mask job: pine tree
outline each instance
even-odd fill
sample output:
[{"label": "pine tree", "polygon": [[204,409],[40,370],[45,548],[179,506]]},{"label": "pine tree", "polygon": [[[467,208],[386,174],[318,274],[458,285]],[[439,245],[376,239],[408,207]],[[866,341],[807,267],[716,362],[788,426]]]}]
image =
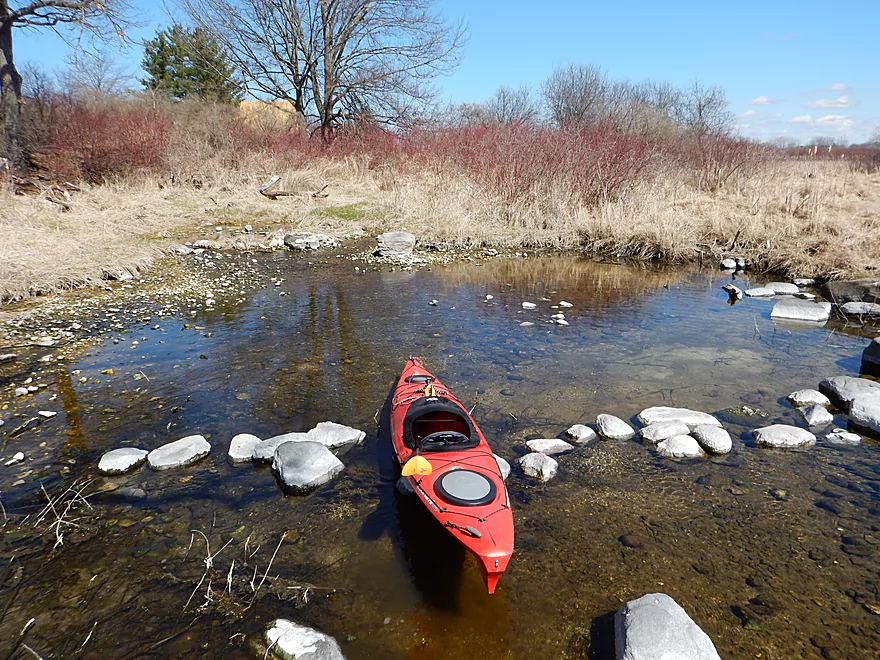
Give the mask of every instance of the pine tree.
[{"label": "pine tree", "polygon": [[233,68],[229,63],[225,52],[212,37],[200,28],[191,29],[175,24],[171,28],[158,31],[156,38],[145,42],[145,56],[141,66],[149,77],[140,81],[147,89],[153,89],[177,99],[198,98],[225,103],[237,102],[241,97],[241,91]]}]

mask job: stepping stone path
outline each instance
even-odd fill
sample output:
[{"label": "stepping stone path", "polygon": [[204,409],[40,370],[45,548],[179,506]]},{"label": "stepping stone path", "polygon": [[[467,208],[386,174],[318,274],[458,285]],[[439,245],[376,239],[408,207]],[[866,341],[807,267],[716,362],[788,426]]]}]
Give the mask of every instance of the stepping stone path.
[{"label": "stepping stone path", "polygon": [[615,651],[617,660],[721,660],[710,638],[671,597],[662,593],[654,593],[626,603],[614,616]]},{"label": "stepping stone path", "polygon": [[324,445],[316,442],[304,441],[302,442],[286,442],[277,447],[274,453],[272,468],[284,488],[294,493],[306,493],[329,481],[344,469],[343,463]]},{"label": "stepping stone path", "polygon": [[345,446],[357,444],[361,442],[365,436],[365,432],[343,425],[329,421],[321,422],[307,433],[309,441],[319,442],[331,450],[338,449]]},{"label": "stepping stone path", "polygon": [[130,447],[124,447],[105,453],[101,458],[98,465],[98,471],[105,475],[114,475],[123,474],[141,466],[147,459],[148,451],[141,449]]},{"label": "stepping stone path", "polygon": [[238,463],[253,462],[254,449],[262,440],[254,435],[245,433],[234,436],[230,444],[228,452],[228,456],[231,462]]},{"label": "stepping stone path", "polygon": [[572,445],[560,439],[534,439],[525,442],[525,447],[531,452],[544,454],[549,456],[564,453],[575,449]]},{"label": "stepping stone path", "polygon": [[613,439],[627,439],[631,437],[635,434],[635,430],[628,424],[620,418],[607,414],[599,414],[596,421],[598,434],[606,438]]},{"label": "stepping stone path", "polygon": [[253,451],[253,460],[259,462],[271,462],[274,456],[276,449],[282,444],[290,442],[305,442],[310,440],[308,433],[289,433],[275,436],[256,444]]},{"label": "stepping stone path", "polygon": [[520,458],[518,462],[521,468],[526,475],[530,477],[535,478],[543,482],[547,482],[556,476],[558,468],[558,464],[556,460],[544,454],[535,453],[531,453]]},{"label": "stepping stone path", "polygon": [[202,435],[192,435],[164,445],[149,452],[147,460],[151,468],[157,471],[192,465],[208,455],[212,449],[210,444]]},{"label": "stepping stone path", "polygon": [[266,655],[287,660],[345,660],[339,645],[334,638],[308,627],[300,625],[285,619],[276,619],[265,633],[265,640],[270,650]]},{"label": "stepping stone path", "polygon": [[778,424],[757,429],[752,432],[756,442],[759,446],[775,448],[792,448],[810,446],[816,443],[816,437],[807,430],[787,425]]},{"label": "stepping stone path", "polygon": [[829,318],[832,308],[831,303],[823,302],[816,302],[794,298],[781,300],[775,304],[771,312],[771,319],[781,319],[794,321],[815,322],[824,322]]},{"label": "stepping stone path", "polygon": [[637,417],[639,421],[646,425],[654,424],[660,422],[672,422],[670,421],[682,422],[690,427],[694,427],[700,425],[708,425],[721,426],[721,422],[713,416],[709,414],[684,408],[660,407],[652,407],[642,411]]}]

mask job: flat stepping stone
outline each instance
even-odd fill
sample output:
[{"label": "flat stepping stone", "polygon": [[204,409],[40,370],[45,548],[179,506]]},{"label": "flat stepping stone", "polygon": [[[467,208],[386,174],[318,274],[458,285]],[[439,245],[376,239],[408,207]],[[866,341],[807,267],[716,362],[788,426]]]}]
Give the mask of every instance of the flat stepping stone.
[{"label": "flat stepping stone", "polygon": [[606,438],[613,439],[627,439],[631,437],[635,434],[635,430],[627,423],[621,419],[615,416],[607,414],[599,414],[597,417],[597,430],[598,434]]},{"label": "flat stepping stone", "polygon": [[328,482],[345,468],[343,464],[324,444],[309,441],[297,442],[283,442],[275,449],[272,467],[284,489],[296,493],[306,493]]},{"label": "flat stepping stone", "polygon": [[818,391],[813,389],[803,389],[789,394],[787,398],[795,407],[800,407],[814,405],[830,405],[830,400],[825,395]]},{"label": "flat stepping stone", "polygon": [[597,433],[591,428],[582,424],[575,424],[565,431],[565,435],[568,440],[576,445],[583,445],[595,440],[598,438]]},{"label": "flat stepping stone", "polygon": [[228,452],[228,456],[231,462],[238,463],[253,462],[253,457],[254,449],[262,440],[254,435],[245,433],[234,436],[230,444]]},{"label": "flat stepping stone", "polygon": [[253,460],[257,462],[263,462],[267,463],[272,461],[276,450],[280,445],[289,442],[305,442],[310,440],[307,433],[295,432],[274,436],[255,445],[253,452]]},{"label": "flat stepping stone", "polygon": [[345,660],[341,650],[334,638],[308,627],[300,625],[285,619],[276,619],[265,633],[265,640],[273,655],[284,660]]},{"label": "flat stepping stone", "polygon": [[776,295],[793,295],[799,293],[800,289],[796,284],[785,282],[771,282],[764,285],[764,288],[768,288],[773,290]]},{"label": "flat stepping stone", "polygon": [[570,451],[575,448],[571,444],[560,439],[535,439],[524,442],[525,446],[530,452],[545,454],[549,456],[564,453]]},{"label": "flat stepping stone", "polygon": [[101,458],[98,465],[98,471],[105,475],[114,475],[123,474],[139,467],[147,460],[148,451],[141,449],[130,447],[124,447],[105,453]]},{"label": "flat stepping stone", "polygon": [[776,303],[771,311],[771,319],[777,319],[795,321],[811,322],[811,323],[827,321],[830,316],[832,308],[831,303],[825,302],[817,302],[795,298],[787,298],[781,300]]},{"label": "flat stepping stone", "polygon": [[792,426],[781,424],[777,424],[757,429],[752,432],[757,445],[762,447],[779,448],[793,448],[811,446],[817,441],[815,435],[804,429]]},{"label": "flat stepping stone", "polygon": [[880,304],[868,302],[848,302],[840,305],[840,311],[846,315],[863,316],[876,316],[880,315]]},{"label": "flat stepping stone", "polygon": [[319,442],[331,450],[360,443],[365,438],[365,432],[354,428],[329,421],[319,423],[315,428],[310,430],[307,434],[309,441]]},{"label": "flat stepping stone", "polygon": [[688,435],[677,435],[664,440],[657,444],[656,449],[658,453],[662,456],[674,458],[696,458],[705,457],[705,453],[695,439]]},{"label": "flat stepping stone", "polygon": [[746,296],[753,297],[771,297],[777,294],[775,292],[772,288],[762,287],[758,287],[751,289],[749,289],[744,292]]},{"label": "flat stepping stone", "polygon": [[692,410],[684,408],[662,407],[652,407],[644,410],[636,416],[642,424],[649,425],[660,422],[669,422],[673,421],[685,423],[690,428],[700,425],[710,425],[721,426],[721,422],[713,416],[707,413]]},{"label": "flat stepping stone", "polygon": [[558,464],[556,460],[544,454],[534,453],[530,453],[520,458],[518,462],[525,475],[537,479],[542,482],[547,482],[556,476],[558,469]]},{"label": "flat stepping stone", "polygon": [[718,455],[728,454],[732,449],[732,440],[729,433],[723,428],[712,425],[697,425],[691,433],[692,437],[696,440],[701,448],[709,454]]},{"label": "flat stepping stone", "polygon": [[656,444],[676,435],[689,435],[690,429],[686,423],[679,421],[654,422],[640,429],[639,434],[643,442],[652,444]]},{"label": "flat stepping stone", "polygon": [[150,466],[153,470],[159,471],[192,465],[207,456],[211,450],[211,444],[201,435],[192,435],[164,445],[149,452],[147,459]]},{"label": "flat stepping stone", "polygon": [[662,593],[652,593],[627,603],[616,612],[614,619],[614,632],[616,656],[617,660],[720,660],[720,656],[710,638],[671,597]]}]

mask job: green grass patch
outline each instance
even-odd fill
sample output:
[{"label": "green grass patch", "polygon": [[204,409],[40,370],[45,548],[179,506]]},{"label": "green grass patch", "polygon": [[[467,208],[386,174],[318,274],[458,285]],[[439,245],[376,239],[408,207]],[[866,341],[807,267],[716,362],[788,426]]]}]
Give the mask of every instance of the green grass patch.
[{"label": "green grass patch", "polygon": [[360,202],[341,206],[330,206],[312,210],[309,215],[327,219],[331,219],[340,220],[348,222],[358,222],[375,216],[375,213],[371,211],[367,202]]}]

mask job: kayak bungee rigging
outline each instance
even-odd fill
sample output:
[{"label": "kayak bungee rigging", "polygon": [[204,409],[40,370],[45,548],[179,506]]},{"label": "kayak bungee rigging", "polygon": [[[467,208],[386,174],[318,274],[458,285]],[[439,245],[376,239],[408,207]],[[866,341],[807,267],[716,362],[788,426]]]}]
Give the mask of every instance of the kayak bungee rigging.
[{"label": "kayak bungee rigging", "polygon": [[392,443],[404,477],[409,480],[414,491],[432,514],[456,539],[478,557],[489,593],[493,593],[500,577],[507,565],[513,549],[514,531],[510,500],[497,462],[488,444],[466,409],[433,374],[429,372],[414,358],[409,358],[395,389],[391,406]]}]

